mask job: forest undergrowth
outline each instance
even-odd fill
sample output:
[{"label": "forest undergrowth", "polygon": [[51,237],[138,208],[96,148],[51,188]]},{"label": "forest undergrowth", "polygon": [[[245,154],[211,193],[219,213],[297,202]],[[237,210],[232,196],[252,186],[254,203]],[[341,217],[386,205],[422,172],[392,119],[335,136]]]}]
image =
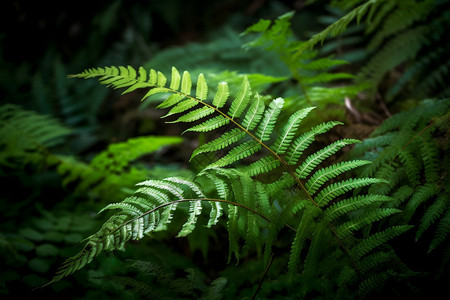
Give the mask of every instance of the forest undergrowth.
[{"label": "forest undergrowth", "polygon": [[[450,216],[448,167],[449,111],[449,43],[444,36],[450,22],[450,3],[446,0],[344,1],[334,0],[299,3],[245,1],[233,9],[226,0],[205,9],[197,0],[182,7],[173,0],[166,3],[133,4],[117,0],[106,6],[93,7],[90,26],[82,25],[61,6],[55,23],[37,23],[31,5],[8,7],[22,16],[16,20],[18,25],[41,24],[43,32],[55,26],[77,38],[24,56],[23,63],[12,55],[15,36],[12,30],[0,35],[0,53],[2,101],[0,108],[0,173],[3,190],[0,203],[3,217],[0,235],[1,254],[0,297],[36,296],[80,298],[181,299],[371,299],[388,296],[422,299],[440,296],[448,277]],[[198,21],[185,27],[186,13]],[[42,16],[49,22],[51,13]],[[220,15],[222,23],[211,16]]]}]

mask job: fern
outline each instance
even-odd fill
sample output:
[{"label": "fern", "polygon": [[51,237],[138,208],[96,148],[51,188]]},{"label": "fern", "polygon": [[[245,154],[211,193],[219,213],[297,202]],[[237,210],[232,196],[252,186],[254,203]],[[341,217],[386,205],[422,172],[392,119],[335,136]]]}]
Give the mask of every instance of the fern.
[{"label": "fern", "polygon": [[448,1],[437,1],[395,0],[391,1],[375,0],[368,1],[331,1],[331,8],[347,11],[347,13],[334,21],[323,30],[313,36],[298,48],[298,58],[306,51],[327,40],[327,44],[321,49],[334,47],[340,41],[328,39],[338,36],[343,39],[355,29],[349,24],[356,23],[366,31],[357,37],[369,39],[367,43],[361,51],[365,51],[367,59],[363,66],[358,72],[355,79],[356,84],[368,84],[363,88],[368,90],[372,97],[377,93],[382,93],[383,99],[388,102],[404,98],[413,98],[417,100],[433,97],[448,97],[449,91],[443,79],[448,75],[449,63],[447,54],[449,47],[443,28],[447,28],[449,24]]},{"label": "fern", "polygon": [[388,73],[402,67],[401,73],[389,87],[385,94],[387,102],[403,97],[413,97],[419,100],[430,97],[448,97],[448,89],[442,80],[448,73],[448,58],[444,53],[448,52],[448,43],[444,37],[444,29],[448,26],[449,14],[446,1],[420,1],[410,0],[404,1],[367,1],[357,6],[353,3],[346,1],[338,1],[334,4],[345,9],[353,9],[349,13],[309,40],[307,44],[312,46],[329,35],[341,34],[347,27],[347,21],[369,14],[365,21],[366,28],[365,35],[371,39],[366,48],[371,57],[356,77],[356,82],[367,82],[371,86],[370,91],[374,93],[379,90],[385,80]]},{"label": "fern", "polygon": [[45,164],[49,155],[49,149],[59,145],[71,134],[71,130],[61,125],[53,118],[35,113],[35,112],[24,110],[20,107],[12,104],[8,104],[0,106],[0,147],[2,150],[0,154],[0,165],[16,168],[25,166],[27,163],[40,164]]},{"label": "fern", "polygon": [[347,61],[334,59],[333,55],[326,57],[319,57],[319,52],[310,50],[308,45],[309,41],[303,42],[297,40],[290,28],[290,23],[293,16],[293,12],[289,12],[281,16],[273,22],[269,20],[261,20],[247,29],[242,35],[258,35],[255,39],[247,43],[244,47],[249,48],[261,47],[267,51],[274,52],[289,69],[292,77],[299,85],[301,92],[301,96],[291,97],[286,100],[288,105],[294,103],[302,105],[315,106],[323,108],[330,104],[342,104],[345,97],[351,97],[355,95],[360,91],[364,89],[364,84],[360,85],[355,85],[337,86],[336,82],[347,82],[355,77],[348,73],[333,71],[338,67],[348,63]]},{"label": "fern", "polygon": [[20,169],[28,165],[39,167],[46,167],[56,171],[61,177],[63,186],[73,188],[75,194],[81,194],[89,190],[90,198],[106,198],[117,201],[121,199],[127,194],[124,189],[132,187],[137,181],[145,179],[149,176],[149,171],[132,163],[144,155],[152,153],[166,146],[179,143],[183,140],[178,137],[159,137],[155,136],[131,138],[125,142],[112,144],[104,151],[95,156],[90,163],[86,163],[71,156],[60,154],[61,150],[56,146],[61,146],[73,132],[69,129],[63,126],[56,120],[47,116],[24,110],[18,106],[9,104],[0,107],[0,127],[1,137],[0,142],[2,150],[0,157],[1,172],[8,169]]},{"label": "fern", "polygon": [[[374,159],[372,164],[365,167],[362,172],[363,176],[375,175],[389,179],[390,183],[382,188],[376,185],[371,188],[375,192],[388,195],[398,200],[391,203],[394,207],[402,208],[403,212],[400,217],[404,224],[417,217],[419,225],[416,232],[416,240],[420,239],[425,232],[432,230],[432,224],[445,223],[445,215],[448,210],[448,204],[442,200],[448,197],[448,190],[446,186],[447,176],[444,164],[439,163],[443,156],[444,151],[436,142],[440,132],[445,132],[448,128],[438,126],[439,118],[448,118],[449,99],[442,100],[427,100],[411,110],[395,115],[386,121],[373,133],[372,137],[356,147],[355,154],[361,155],[366,152],[365,156],[375,151],[377,155]],[[439,227],[436,231],[429,246],[429,252],[444,242],[447,231]],[[383,140],[387,137],[390,142],[386,144]]]},{"label": "fern", "polygon": [[[305,50],[313,48],[317,43],[323,43],[326,38],[330,36],[334,37],[344,32],[347,28],[350,23],[356,20],[359,23],[367,13],[370,15],[374,12],[381,3],[386,2],[383,0],[369,0],[364,3],[359,5],[354,8],[348,13],[319,33],[315,35],[301,46],[301,47],[297,50],[301,52]],[[349,5],[348,0],[345,7],[348,8],[354,5]]]},{"label": "fern", "polygon": [[[359,141],[351,139],[343,139],[315,151],[310,147],[316,135],[324,133],[340,122],[324,122],[303,133],[298,133],[301,122],[313,108],[307,108],[297,111],[282,125],[278,119],[285,101],[279,97],[264,105],[264,101],[257,93],[253,94],[249,81],[244,78],[236,94],[230,94],[226,82],[220,83],[214,96],[208,96],[209,89],[204,76],[200,73],[194,88],[190,74],[186,71],[181,74],[176,68],[172,68],[171,77],[155,70],[135,69],[129,66],[90,69],[70,77],[85,78],[98,77],[101,83],[114,88],[125,89],[124,94],[140,88],[148,88],[143,101],[154,95],[163,94],[167,97],[158,107],[170,110],[166,116],[173,118],[175,122],[195,123],[187,131],[211,132],[229,124],[235,126],[219,137],[194,150],[193,157],[222,150],[224,155],[211,163],[198,173],[195,180],[177,177],[144,181],[138,184],[135,194],[118,203],[109,204],[101,212],[112,210],[116,211],[98,232],[87,238],[85,246],[81,252],[67,261],[50,283],[57,281],[84,267],[103,251],[123,250],[127,242],[140,239],[157,231],[165,230],[170,226],[176,210],[186,210],[187,217],[178,233],[179,237],[188,235],[195,229],[199,216],[205,209],[204,204],[208,202],[209,216],[206,221],[208,227],[217,223],[222,212],[226,212],[229,243],[229,261],[233,254],[236,259],[251,249],[257,250],[265,242],[261,240],[261,227],[269,227],[269,235],[264,250],[265,262],[271,257],[273,243],[283,227],[295,232],[295,237],[290,247],[290,258],[288,264],[288,274],[292,281],[297,272],[302,272],[304,281],[310,281],[321,272],[327,272],[329,268],[321,268],[319,273],[313,271],[324,251],[321,245],[327,245],[332,249],[347,257],[346,261],[358,272],[358,260],[407,230],[408,226],[392,227],[355,242],[353,237],[348,237],[349,228],[358,229],[378,221],[398,211],[381,209],[357,218],[352,217],[347,213],[390,200],[384,196],[370,195],[339,200],[338,197],[373,184],[386,183],[383,179],[369,178],[348,179],[332,183],[340,175],[347,171],[365,165],[367,161],[352,161],[321,168],[320,164],[344,147]],[[269,180],[265,182],[259,181],[251,176],[270,174]],[[256,161],[246,165],[246,159],[258,156]],[[276,168],[280,169],[278,173],[273,172]]]}]

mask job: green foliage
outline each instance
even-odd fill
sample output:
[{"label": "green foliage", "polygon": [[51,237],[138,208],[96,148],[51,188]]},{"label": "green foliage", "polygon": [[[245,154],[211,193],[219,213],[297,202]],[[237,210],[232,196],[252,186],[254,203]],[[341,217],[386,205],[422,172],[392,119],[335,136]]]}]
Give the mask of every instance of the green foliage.
[{"label": "green foliage", "polygon": [[0,165],[16,168],[24,167],[28,163],[36,163],[45,164],[45,159],[48,155],[48,149],[56,146],[62,143],[67,136],[72,132],[69,129],[62,126],[54,119],[46,116],[40,115],[34,112],[24,110],[17,105],[9,104],[0,106],[0,147],[2,151],[0,154]]},{"label": "green foliage", "polygon": [[[245,45],[246,48],[255,47],[261,47],[267,51],[276,53],[282,62],[287,66],[291,73],[292,78],[297,82],[300,88],[301,96],[294,96],[287,99],[289,104],[295,104],[296,107],[313,105],[323,109],[332,104],[342,104],[345,96],[352,97],[365,88],[364,85],[350,85],[349,80],[355,77],[348,73],[334,71],[338,67],[348,63],[347,61],[334,59],[332,55],[327,57],[318,57],[319,51],[308,50],[312,39],[306,42],[298,41],[295,37],[291,29],[291,20],[293,16],[293,11],[281,16],[273,22],[272,21],[263,19],[251,26],[242,34],[246,35],[255,34],[260,35]],[[343,82],[347,82],[346,86],[337,86]]]},{"label": "green foliage", "polygon": [[[388,206],[404,209],[399,219],[406,224],[417,218],[416,240],[420,239],[427,231],[433,231],[428,250],[432,251],[448,240],[448,200],[449,196],[447,167],[448,159],[443,155],[448,147],[442,139],[442,135],[449,130],[447,125],[449,104],[448,98],[440,100],[425,100],[418,106],[407,111],[397,114],[390,118],[374,131],[371,137],[355,148],[355,154],[364,155],[363,157],[372,160],[372,164],[362,169],[361,176],[374,176],[389,179],[389,184],[382,186],[372,185],[373,192],[388,195],[397,199]],[[444,161],[439,161],[442,156]]]},{"label": "green foliage", "polygon": [[[240,241],[244,241],[243,250],[246,254],[249,249],[257,249],[265,243],[264,252],[266,264],[272,254],[272,247],[280,230],[285,226],[295,232],[288,262],[288,283],[293,281],[299,271],[301,280],[305,285],[303,293],[311,292],[308,282],[336,270],[319,268],[321,257],[338,251],[355,273],[365,277],[369,275],[359,273],[359,261],[371,253],[384,250],[378,248],[393,238],[408,230],[410,226],[394,226],[368,234],[358,239],[353,236],[358,230],[400,211],[394,210],[376,209],[355,218],[350,212],[361,211],[367,206],[385,202],[387,197],[372,195],[341,200],[340,196],[364,187],[387,182],[376,178],[351,178],[343,181],[329,182],[343,173],[368,163],[358,160],[335,164],[324,168],[317,168],[322,162],[346,146],[359,141],[351,139],[342,139],[315,151],[311,146],[315,136],[326,132],[339,122],[323,123],[302,134],[297,133],[300,123],[313,108],[308,108],[296,111],[284,125],[277,121],[285,101],[281,97],[266,103],[257,93],[253,94],[248,80],[244,78],[236,95],[230,94],[226,82],[220,83],[216,94],[208,100],[208,87],[203,73],[199,75],[194,90],[190,73],[186,71],[181,74],[173,67],[169,83],[166,75],[153,69],[149,71],[121,66],[91,69],[70,77],[87,78],[98,77],[101,83],[112,87],[125,89],[124,94],[140,88],[149,89],[142,100],[157,94],[166,93],[166,99],[158,106],[169,110],[165,117],[175,117],[174,122],[195,123],[188,131],[210,132],[228,124],[234,125],[234,129],[228,129],[220,137],[198,147],[192,155],[198,155],[223,150],[224,154],[204,168],[193,181],[173,176],[162,180],[147,180],[139,183],[136,193],[119,203],[109,204],[101,212],[112,209],[117,210],[97,233],[89,237],[83,250],[67,261],[51,282],[57,281],[84,267],[103,251],[124,250],[127,241],[138,240],[157,231],[166,230],[172,221],[174,213],[182,203],[188,202],[187,218],[178,234],[180,238],[193,232],[203,209],[203,203],[209,203],[209,217],[206,221],[209,226],[215,225],[224,211],[228,218],[226,229],[229,237],[229,260],[233,253],[237,260],[241,256]],[[262,227],[270,230],[267,240],[261,240]],[[251,177],[268,175],[264,183]],[[254,161],[246,165],[246,158],[257,157]],[[289,196],[294,187],[299,189]],[[355,284],[354,277],[350,281]]]},{"label": "green foliage", "polygon": [[[90,232],[91,228],[98,226],[98,221],[93,220],[89,213],[64,212],[53,213],[40,208],[38,211],[38,216],[27,222],[14,227],[14,221],[7,219],[3,224],[4,228],[15,227],[14,230],[9,230],[0,236],[1,241],[2,269],[1,283],[5,284],[0,291],[1,294],[8,294],[7,287],[10,282],[16,279],[20,278],[26,285],[30,289],[46,283],[45,274],[53,269],[58,260],[69,255],[73,255],[75,246],[82,241],[83,237]],[[8,208],[2,206],[2,210],[6,211]]]},{"label": "green foliage", "polygon": [[300,47],[298,51],[303,51],[307,49],[311,49],[319,43],[323,43],[326,38],[330,36],[333,37],[343,33],[351,22],[356,21],[358,24],[366,14],[372,15],[377,8],[381,3],[388,2],[384,0],[368,0],[361,4],[359,3],[364,1],[334,1],[334,6],[342,6],[346,9],[353,8],[352,10],[338,20],[329,25],[327,28],[316,34]]},{"label": "green foliage", "polygon": [[156,152],[165,146],[181,143],[182,139],[178,137],[153,136],[132,138],[122,143],[111,144],[108,149],[95,156],[88,164],[71,156],[59,154],[51,150],[66,141],[71,132],[68,128],[62,126],[53,118],[22,109],[16,105],[8,104],[0,108],[1,155],[0,166],[3,174],[12,169],[19,169],[31,164],[39,168],[52,167],[62,176],[62,183],[65,187],[71,184],[75,186],[74,192],[82,194],[89,190],[90,198],[99,198],[120,199],[125,196],[124,189],[132,187],[137,181],[145,179],[149,176],[149,171],[132,163],[140,157]]},{"label": "green foliage", "polygon": [[[347,10],[352,9],[347,15],[341,18],[313,37],[306,43],[307,47],[312,47],[329,36],[335,36],[343,33],[350,22],[355,20],[359,23],[364,19],[365,33],[370,39],[366,47],[368,55],[367,61],[356,76],[356,82],[360,83],[364,82],[368,84],[372,95],[378,92],[385,93],[385,100],[389,102],[407,97],[411,97],[419,100],[430,97],[448,97],[448,88],[445,84],[444,78],[448,75],[448,41],[444,38],[445,32],[444,28],[448,27],[449,19],[448,0],[438,1],[394,0],[396,1],[367,1],[363,3],[348,1],[334,1],[334,5]],[[403,69],[398,75],[392,71]],[[386,87],[384,83],[388,81],[392,82]]]},{"label": "green foliage", "polygon": [[199,271],[191,268],[185,269],[186,277],[176,278],[175,273],[166,270],[158,264],[148,261],[130,261],[130,268],[135,269],[142,277],[141,281],[132,277],[122,276],[111,276],[107,278],[117,284],[129,287],[135,293],[141,296],[145,299],[197,299],[223,299],[222,291],[227,282],[226,278],[221,277],[217,278],[208,285],[205,282],[205,275]]},{"label": "green foliage", "polygon": [[149,170],[134,163],[137,159],[155,152],[166,146],[179,144],[183,140],[179,137],[151,136],[146,137],[141,137],[131,138],[124,142],[112,144],[106,150],[101,152],[94,157],[89,164],[76,160],[69,156],[58,156],[58,160],[56,163],[57,170],[63,177],[63,185],[75,184],[75,193],[82,193],[89,190],[92,198],[99,198],[118,199],[126,195],[126,189],[132,188],[136,181],[143,180],[149,176]]},{"label": "green foliage", "polygon": [[[0,64],[11,67],[10,73],[1,71],[8,104],[0,107],[0,174],[4,187],[0,204],[4,213],[0,241],[1,268],[0,295],[26,287],[46,286],[35,293],[68,292],[72,297],[95,298],[210,299],[371,298],[395,294],[433,297],[448,272],[448,157],[448,100],[422,100],[432,96],[448,96],[445,80],[448,70],[448,41],[443,37],[448,23],[448,1],[333,0],[324,9],[314,4],[272,20],[262,19],[238,37],[232,25],[248,24],[249,16],[255,16],[254,3],[217,32],[212,25],[228,10],[219,3],[207,8],[210,16],[201,19],[195,1],[185,5],[196,12],[176,10],[177,1],[137,5],[113,0],[100,15],[94,16],[85,44],[80,43],[80,52],[59,51],[50,45],[38,64],[8,62],[10,36],[1,34]],[[367,99],[367,95],[383,105],[384,113],[402,111],[377,127],[370,138],[360,143],[356,130],[367,125],[365,102],[354,102],[362,113],[356,124],[344,116],[343,98]],[[116,103],[103,101],[118,94],[96,88],[96,81],[64,80],[65,75],[88,64],[140,65],[144,59],[144,67],[118,66],[90,69],[70,77],[99,79],[102,84],[122,92]],[[163,29],[181,29],[175,16],[189,15],[187,36],[174,37]],[[209,28],[193,43],[182,44],[198,25]],[[65,257],[69,257],[49,283],[47,274]],[[327,27],[304,42],[296,38],[317,30],[321,23]],[[155,105],[166,112],[162,119],[171,125],[163,125],[155,118],[162,115],[149,107]],[[144,256],[125,269],[124,257]],[[175,153],[165,147],[183,142],[183,151]],[[112,29],[119,27],[120,40],[111,42]],[[268,15],[280,14],[281,3],[271,4],[275,8]],[[191,168],[178,168],[178,162],[190,160]],[[154,40],[164,35],[164,49]],[[142,97],[143,102],[137,110],[135,97]],[[77,255],[75,243],[85,244]],[[99,40],[105,43],[88,52]],[[75,36],[79,28],[70,22]],[[151,47],[143,41],[151,35]],[[185,137],[166,136],[183,133]],[[411,103],[420,104],[410,111]]]}]

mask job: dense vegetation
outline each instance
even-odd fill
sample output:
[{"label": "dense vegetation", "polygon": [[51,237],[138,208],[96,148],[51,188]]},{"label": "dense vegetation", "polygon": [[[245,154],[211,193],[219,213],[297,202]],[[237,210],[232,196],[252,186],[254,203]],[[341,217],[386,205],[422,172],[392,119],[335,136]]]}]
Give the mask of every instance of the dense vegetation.
[{"label": "dense vegetation", "polygon": [[369,299],[386,295],[407,298],[433,298],[443,291],[449,264],[450,199],[448,143],[450,123],[449,42],[444,36],[450,22],[449,0],[261,1],[217,1],[205,8],[200,1],[129,2],[117,0],[107,4],[56,4],[47,11],[33,3],[10,2],[2,12],[14,17],[0,35],[1,91],[0,120],[1,232],[0,297],[43,296],[52,298],[211,299]]}]

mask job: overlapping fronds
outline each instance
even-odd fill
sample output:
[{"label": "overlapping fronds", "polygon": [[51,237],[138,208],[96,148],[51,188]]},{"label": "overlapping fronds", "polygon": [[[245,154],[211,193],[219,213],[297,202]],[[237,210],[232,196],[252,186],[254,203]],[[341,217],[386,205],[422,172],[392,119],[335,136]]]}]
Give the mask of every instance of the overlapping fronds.
[{"label": "overlapping fronds", "polygon": [[315,35],[301,46],[298,50],[301,52],[307,49],[313,48],[316,44],[321,43],[328,37],[334,37],[344,32],[347,28],[350,23],[355,21],[358,23],[367,15],[365,14],[372,15],[380,5],[380,4],[386,2],[390,2],[383,0],[368,0],[370,1],[365,1],[361,5],[359,0],[357,3],[353,2],[346,1],[344,2],[345,8],[352,8],[352,10],[335,22],[330,25],[319,33]]},{"label": "overlapping fronds", "polygon": [[[122,250],[128,241],[141,239],[155,231],[166,230],[171,223],[175,210],[184,210],[187,215],[178,234],[179,238],[187,236],[195,229],[199,215],[204,214],[204,203],[209,203],[209,216],[206,221],[208,228],[218,223],[224,212],[227,218],[226,226],[229,237],[229,259],[233,256],[238,259],[243,251],[260,248],[264,244],[264,255],[266,263],[270,260],[273,245],[282,228],[287,228],[296,233],[291,246],[288,268],[290,277],[300,271],[304,280],[308,280],[328,268],[316,268],[325,252],[324,245],[339,252],[358,273],[358,261],[407,229],[406,227],[393,227],[355,241],[353,233],[399,211],[395,209],[377,209],[354,218],[348,214],[391,200],[387,197],[376,195],[349,196],[345,201],[340,198],[371,185],[386,183],[383,179],[369,178],[349,178],[339,181],[339,177],[346,172],[368,164],[368,160],[357,160],[339,163],[323,168],[322,163],[344,147],[359,142],[352,139],[342,139],[317,150],[311,147],[317,135],[323,134],[341,122],[324,122],[310,129],[299,131],[302,120],[312,111],[311,107],[301,109],[291,115],[283,125],[278,121],[285,101],[280,97],[267,103],[260,95],[253,94],[249,81],[244,78],[236,94],[231,94],[226,82],[219,83],[215,95],[208,95],[209,88],[205,78],[201,73],[195,83],[187,71],[181,73],[174,67],[170,76],[155,70],[135,69],[129,66],[90,69],[72,77],[87,78],[98,77],[101,83],[116,88],[121,88],[127,93],[143,87],[147,89],[144,99],[156,94],[164,95],[165,99],[157,107],[169,110],[166,116],[172,118],[174,122],[194,123],[187,131],[202,132],[211,132],[220,128],[225,130],[219,137],[199,146],[193,153],[193,157],[219,151],[223,152],[221,157],[211,162],[192,180],[175,177],[158,180],[147,180],[138,184],[136,193],[121,202],[108,205],[103,210],[116,210],[112,216],[97,233],[88,238],[85,248],[74,258],[69,259],[52,281],[57,281],[83,267],[102,251]],[[264,174],[272,175],[264,183],[253,178]],[[261,231],[262,224],[269,229],[263,240]],[[246,158],[257,158],[247,163]],[[206,190],[213,195],[207,195]]]},{"label": "overlapping fronds", "polygon": [[[267,51],[275,52],[289,69],[292,77],[298,84],[302,92],[299,96],[294,97],[290,100],[298,104],[313,105],[322,108],[330,104],[342,104],[345,97],[352,97],[365,88],[363,84],[359,85],[351,84],[350,80],[355,77],[348,73],[334,71],[340,66],[347,64],[347,61],[336,59],[331,55],[327,57],[320,57],[319,52],[311,49],[310,41],[303,42],[297,39],[290,28],[293,13],[289,12],[281,16],[276,21],[267,20],[263,19],[248,28],[243,34],[246,35],[257,35],[255,39],[245,45],[245,47],[261,47]],[[346,82],[345,87],[341,84],[338,86],[329,86],[336,82]]]},{"label": "overlapping fronds", "polygon": [[93,198],[107,198],[111,201],[120,201],[126,194],[121,190],[127,188],[132,188],[137,181],[143,180],[149,176],[150,172],[134,163],[136,161],[144,155],[148,155],[157,151],[164,147],[174,145],[182,142],[182,138],[169,136],[143,136],[141,137],[131,138],[126,141],[112,144],[105,150],[94,156],[91,162],[87,163],[78,160],[70,156],[66,156],[58,155],[54,163],[58,172],[62,177],[62,184],[65,186],[70,186],[74,187],[74,193],[82,193],[88,190]]},{"label": "overlapping fronds", "polygon": [[[369,158],[372,153],[376,153],[372,164],[365,166],[362,170],[361,176],[373,176],[388,179],[390,184],[382,186],[373,185],[372,191],[396,198],[389,206],[402,208],[401,220],[406,223],[414,218],[418,219],[419,225],[416,232],[416,239],[420,238],[423,234],[431,229],[433,224],[438,224],[429,247],[429,252],[434,249],[446,239],[449,228],[444,230],[449,209],[448,202],[442,199],[448,199],[448,178],[444,155],[445,147],[439,146],[439,135],[448,131],[446,127],[440,123],[441,119],[445,120],[448,116],[449,102],[447,98],[440,100],[427,100],[411,110],[400,113],[388,119],[373,133],[371,137],[355,148],[356,154]],[[424,210],[423,214],[418,212]]]},{"label": "overlapping fronds", "polygon": [[[390,102],[401,97],[413,97],[417,99],[422,99],[432,97],[448,97],[449,91],[444,79],[448,75],[449,65],[448,54],[449,44],[445,36],[449,23],[448,1],[440,1],[394,0],[390,1],[380,0],[352,1],[342,1],[336,0],[331,3],[333,8],[343,9],[347,14],[337,19],[298,47],[299,58],[304,52],[327,39],[338,35],[342,38],[345,33],[354,30],[349,27],[351,23],[364,24],[364,36],[369,40],[362,50],[367,60],[356,76],[355,83],[362,84],[374,95],[386,81],[390,81],[385,99]],[[334,46],[335,41],[330,40],[328,47]],[[393,76],[387,76],[397,70],[401,71]]]},{"label": "overlapping fronds", "polygon": [[63,126],[54,118],[31,111],[24,110],[18,106],[9,104],[0,107],[0,144],[1,148],[0,157],[1,172],[4,166],[15,169],[24,167],[27,163],[38,167],[45,166],[54,170],[61,176],[63,186],[70,186],[75,194],[88,192],[92,198],[104,197],[116,201],[122,199],[126,195],[120,190],[132,187],[138,181],[143,180],[149,176],[149,172],[141,168],[135,167],[132,163],[143,155],[147,155],[167,146],[176,144],[182,141],[181,137],[149,136],[133,138],[123,142],[112,144],[104,151],[95,156],[90,163],[83,162],[72,156],[59,154],[56,147],[62,144],[73,131]]},{"label": "overlapping fronds", "polygon": [[[67,260],[51,282],[57,281],[69,275],[88,264],[97,256],[104,251],[124,250],[125,244],[131,240],[139,240],[154,232],[166,230],[172,221],[175,210],[185,208],[184,203],[189,205],[187,212],[188,216],[179,232],[178,237],[185,237],[194,230],[205,203],[209,203],[209,217],[207,221],[208,228],[216,224],[225,209],[228,215],[228,228],[230,244],[230,254],[234,253],[239,259],[239,240],[243,239],[248,247],[256,245],[259,234],[259,222],[269,222],[268,217],[257,211],[263,211],[269,215],[272,209],[266,198],[263,197],[264,193],[261,188],[252,184],[252,179],[239,172],[225,170],[208,177],[216,187],[228,182],[231,187],[230,191],[223,192],[219,187],[216,192],[225,199],[207,198],[202,189],[197,183],[180,177],[171,177],[160,180],[147,180],[139,183],[135,194],[126,198],[122,202],[109,204],[98,213],[113,209],[116,213],[106,221],[98,232],[87,238],[85,247],[75,256]],[[224,198],[237,199],[241,202],[233,202]]]},{"label": "overlapping fronds", "polygon": [[[370,54],[370,58],[356,76],[357,82],[365,82],[369,84],[370,90],[374,93],[384,81],[388,73],[393,71],[402,66],[401,76],[396,76],[394,84],[391,84],[386,94],[386,100],[391,101],[397,97],[406,95],[420,99],[439,96],[443,97],[448,96],[448,89],[443,79],[448,73],[448,59],[447,55],[449,46],[445,38],[445,32],[442,28],[447,28],[449,23],[447,1],[438,1],[394,0],[392,1],[367,1],[357,5],[348,1],[336,1],[338,5],[347,9],[353,9],[347,16],[353,16],[356,11],[361,12],[368,11],[368,17],[364,20],[366,33],[370,40],[366,47],[366,51]],[[345,16],[334,23],[317,36],[323,37],[333,27],[346,29],[340,25],[344,24]],[[309,42],[313,44],[317,42],[317,38],[313,37]],[[369,10],[363,9],[370,6]]]}]

